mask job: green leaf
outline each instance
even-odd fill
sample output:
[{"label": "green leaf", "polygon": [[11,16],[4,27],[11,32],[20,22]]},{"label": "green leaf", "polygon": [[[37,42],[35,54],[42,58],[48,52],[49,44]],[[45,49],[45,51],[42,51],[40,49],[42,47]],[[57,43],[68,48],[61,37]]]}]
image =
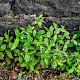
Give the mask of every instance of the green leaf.
[{"label": "green leaf", "polygon": [[37,36],[36,35],[36,30],[33,30],[33,37]]},{"label": "green leaf", "polygon": [[19,57],[15,57],[15,61],[14,59],[15,62],[19,61]]},{"label": "green leaf", "polygon": [[57,63],[55,62],[54,61],[51,65],[53,69],[56,69],[57,67]]},{"label": "green leaf", "polygon": [[7,55],[6,58],[6,62],[9,64],[11,64],[11,61],[9,57]]},{"label": "green leaf", "polygon": [[13,43],[11,42],[8,43],[8,48],[11,48]]},{"label": "green leaf", "polygon": [[23,57],[21,56],[19,56],[19,62],[22,63],[23,59]]},{"label": "green leaf", "polygon": [[9,37],[8,34],[5,33],[4,36],[6,40],[4,41],[8,42],[9,41]]},{"label": "green leaf", "polygon": [[20,27],[19,29],[23,32],[27,31],[26,30],[26,28]]},{"label": "green leaf", "polygon": [[26,67],[26,63],[24,61],[21,65],[21,67]]},{"label": "green leaf", "polygon": [[61,25],[62,28],[60,29],[65,30],[65,26]]},{"label": "green leaf", "polygon": [[53,29],[54,31],[53,25],[52,27],[51,25],[49,29],[52,34],[53,34]]},{"label": "green leaf", "polygon": [[0,52],[0,59],[3,60],[4,58],[4,52]]},{"label": "green leaf", "polygon": [[17,38],[16,38],[11,48],[11,50],[13,50],[17,47],[19,43],[19,39]]},{"label": "green leaf", "polygon": [[44,60],[45,60],[46,65],[48,65],[48,59],[45,58]]},{"label": "green leaf", "polygon": [[29,49],[28,46],[24,47],[23,50],[24,52],[28,52]]},{"label": "green leaf", "polygon": [[49,38],[51,35],[50,31],[47,32],[47,37]]},{"label": "green leaf", "polygon": [[13,58],[12,54],[10,50],[5,50],[6,53],[8,57],[12,59]]},{"label": "green leaf", "polygon": [[27,28],[28,33],[29,32],[33,32],[32,31],[35,27],[30,25],[30,23]]},{"label": "green leaf", "polygon": [[65,43],[66,45],[69,44],[70,44],[70,40],[67,40]]},{"label": "green leaf", "polygon": [[42,29],[42,23],[43,22],[39,21],[37,23],[40,29],[41,27]]},{"label": "green leaf", "polygon": [[53,26],[56,30],[58,28],[57,24],[54,22],[53,21]]},{"label": "green leaf", "polygon": [[4,51],[6,48],[6,44],[3,44],[1,47],[1,51]]},{"label": "green leaf", "polygon": [[0,41],[2,41],[4,38],[5,37],[0,37]]},{"label": "green leaf", "polygon": [[74,72],[74,68],[71,68],[68,72],[68,74],[70,74]]},{"label": "green leaf", "polygon": [[26,54],[24,58],[27,64],[28,61],[29,63],[30,58],[30,57],[31,56]]},{"label": "green leaf", "polygon": [[39,17],[39,19],[41,19],[43,15],[42,13]]},{"label": "green leaf", "polygon": [[21,51],[19,49],[15,49],[13,50],[15,54],[16,53],[17,53],[19,57],[21,55]]},{"label": "green leaf", "polygon": [[55,46],[55,41],[54,43],[51,39],[50,41],[50,48]]},{"label": "green leaf", "polygon": [[31,62],[30,64],[29,67],[30,65],[30,70],[33,71],[34,70],[34,66]]},{"label": "green leaf", "polygon": [[78,46],[80,46],[80,43],[78,43]]},{"label": "green leaf", "polygon": [[60,29],[56,29],[54,32],[54,34],[59,34],[60,33]]},{"label": "green leaf", "polygon": [[39,29],[38,34],[44,34],[46,32],[44,30],[40,30]]},{"label": "green leaf", "polygon": [[2,46],[3,42],[4,41],[0,41],[0,48]]},{"label": "green leaf", "polygon": [[26,39],[21,39],[18,41],[22,42],[26,42],[28,40]]},{"label": "green leaf", "polygon": [[69,46],[65,45],[64,44],[63,51],[66,51],[68,47]]},{"label": "green leaf", "polygon": [[60,60],[59,62],[58,60],[58,65],[62,66],[63,64],[62,60]]},{"label": "green leaf", "polygon": [[72,38],[72,39],[76,39],[77,35],[76,33]]},{"label": "green leaf", "polygon": [[34,73],[39,74],[39,71],[38,70],[34,70]]},{"label": "green leaf", "polygon": [[19,37],[20,33],[18,28],[17,28],[14,30],[15,32],[16,37]]},{"label": "green leaf", "polygon": [[27,36],[27,45],[31,45],[30,44],[33,40],[33,38],[29,33]]},{"label": "green leaf", "polygon": [[48,38],[44,38],[44,43],[46,44],[50,43],[49,42]]},{"label": "green leaf", "polygon": [[76,46],[78,44],[76,40],[72,40],[72,41]]},{"label": "green leaf", "polygon": [[58,44],[64,44],[64,41],[62,40],[57,41],[60,43]]},{"label": "green leaf", "polygon": [[35,40],[32,42],[32,44],[36,44],[36,46],[38,42],[39,41]]},{"label": "green leaf", "polygon": [[13,37],[12,35],[10,38],[10,42],[13,38]]},{"label": "green leaf", "polygon": [[40,63],[42,67],[43,69],[45,65],[45,62],[42,58],[41,61],[41,63]]},{"label": "green leaf", "polygon": [[54,35],[53,39],[55,43],[57,40],[57,35]]},{"label": "green leaf", "polygon": [[41,35],[39,39],[39,41],[42,41],[43,40],[43,36]]},{"label": "green leaf", "polygon": [[68,43],[68,47],[74,47],[75,45],[72,41],[69,45]]},{"label": "green leaf", "polygon": [[32,26],[36,24],[36,21],[33,21],[31,24]]}]

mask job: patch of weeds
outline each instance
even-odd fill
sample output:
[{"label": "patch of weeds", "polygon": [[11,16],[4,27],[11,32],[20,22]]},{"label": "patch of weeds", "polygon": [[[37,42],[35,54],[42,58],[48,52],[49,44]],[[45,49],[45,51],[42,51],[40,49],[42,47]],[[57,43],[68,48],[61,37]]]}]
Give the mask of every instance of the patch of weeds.
[{"label": "patch of weeds", "polygon": [[[17,63],[17,67],[21,67],[26,68],[27,71],[29,72],[33,72],[39,74],[39,70],[43,69],[47,69],[52,68],[57,71],[66,72],[68,76],[74,76],[72,75],[80,76],[80,56],[80,39],[79,39],[80,37],[78,33],[74,34],[75,35],[70,36],[71,34],[67,31],[66,31],[64,26],[60,26],[62,27],[60,29],[57,24],[54,21],[52,25],[48,28],[44,26],[44,18],[43,18],[41,14],[38,18],[37,16],[34,21],[27,26],[27,28],[17,28],[13,31],[15,32],[15,37],[13,36],[9,36],[9,35],[5,33],[3,37],[0,37],[0,58],[1,60],[5,60],[8,64],[11,64],[13,61],[16,65]],[[21,71],[18,78],[20,80],[22,75]],[[44,27],[44,30],[43,28]]]}]

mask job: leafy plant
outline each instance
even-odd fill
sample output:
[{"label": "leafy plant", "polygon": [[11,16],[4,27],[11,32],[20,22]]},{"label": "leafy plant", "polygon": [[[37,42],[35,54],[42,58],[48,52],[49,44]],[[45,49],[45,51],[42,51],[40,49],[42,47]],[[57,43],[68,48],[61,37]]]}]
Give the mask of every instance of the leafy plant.
[{"label": "leafy plant", "polygon": [[[80,76],[79,74],[80,72],[80,57],[79,59],[80,53],[80,41],[78,36],[77,38],[77,34],[70,36],[71,34],[67,31],[66,31],[64,26],[62,26],[59,28],[57,24],[54,21],[53,23],[49,28],[45,27],[45,29],[43,29],[44,19],[41,14],[38,18],[37,16],[34,21],[27,26],[27,28],[16,28],[14,31],[15,33],[15,37],[7,35],[5,32],[4,37],[0,37],[0,59],[3,59],[3,56],[7,56],[9,59],[14,59],[14,62],[17,63],[17,62],[20,63],[20,67],[24,67],[31,72],[33,71],[33,72],[38,74],[39,72],[37,68],[37,65],[40,64],[41,66],[41,68],[50,68],[50,67],[56,70],[61,71],[59,70],[66,71],[68,75],[73,74],[77,74],[77,76]],[[18,56],[14,56],[15,53]]]}]

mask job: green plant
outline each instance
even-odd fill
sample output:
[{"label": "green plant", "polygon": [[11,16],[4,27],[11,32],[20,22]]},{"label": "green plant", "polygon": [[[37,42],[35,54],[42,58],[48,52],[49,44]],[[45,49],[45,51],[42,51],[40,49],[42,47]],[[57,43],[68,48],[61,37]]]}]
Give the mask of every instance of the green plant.
[{"label": "green plant", "polygon": [[5,32],[4,37],[0,37],[0,52],[3,57],[3,60],[5,55],[6,57],[7,58],[5,59],[10,60],[10,57],[12,60],[13,56],[12,53],[10,47],[11,49],[13,36],[9,37],[9,34],[8,36]]},{"label": "green plant", "polygon": [[[67,31],[66,31],[64,26],[60,26],[62,27],[60,29],[57,24],[54,21],[53,23],[49,28],[45,27],[45,29],[43,29],[44,19],[41,14],[39,17],[35,18],[35,20],[26,27],[28,28],[17,28],[14,30],[15,34],[15,37],[11,36],[10,38],[5,32],[4,37],[0,37],[0,58],[3,59],[3,55],[7,57],[9,59],[7,60],[14,59],[15,64],[16,63],[18,62],[20,63],[20,67],[24,67],[31,72],[33,71],[35,73],[39,73],[39,71],[37,69],[37,65],[40,64],[41,66],[41,68],[48,68],[52,67],[54,69],[59,71],[61,70],[67,72],[68,75],[77,74],[77,76],[80,76],[79,74],[80,72],[80,67],[79,62],[80,64],[80,57],[79,59],[80,53],[80,41],[78,36],[77,38],[77,34],[75,34],[72,36],[69,35],[71,34]],[[17,54],[17,56],[14,56],[14,54]]]}]

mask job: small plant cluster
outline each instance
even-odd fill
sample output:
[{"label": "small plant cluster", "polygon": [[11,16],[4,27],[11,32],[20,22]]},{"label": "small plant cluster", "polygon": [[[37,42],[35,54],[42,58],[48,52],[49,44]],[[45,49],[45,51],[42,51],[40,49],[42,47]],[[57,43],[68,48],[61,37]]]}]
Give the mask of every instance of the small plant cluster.
[{"label": "small plant cluster", "polygon": [[[58,26],[54,21],[52,25],[48,28],[43,25],[44,23],[44,19],[41,14],[40,16],[35,18],[35,20],[31,23],[29,24],[27,28],[17,28],[13,31],[15,31],[15,37],[13,36],[9,36],[9,35],[5,33],[4,36],[5,37],[0,37],[0,59],[3,59],[3,61],[6,57],[6,63],[9,60],[13,59],[15,63],[19,62],[20,63],[20,67],[26,67],[26,69],[32,72],[33,71],[35,73],[39,73],[37,67],[39,63],[41,66],[41,68],[50,68],[50,67],[58,71],[59,70],[67,72],[68,75],[75,75],[80,76],[80,41],[79,39],[80,37],[77,37],[77,34],[74,34],[73,36],[67,31],[66,31],[64,26],[58,27]],[[13,55],[17,54],[16,55],[16,56]],[[44,26],[44,30],[43,28]]]}]

